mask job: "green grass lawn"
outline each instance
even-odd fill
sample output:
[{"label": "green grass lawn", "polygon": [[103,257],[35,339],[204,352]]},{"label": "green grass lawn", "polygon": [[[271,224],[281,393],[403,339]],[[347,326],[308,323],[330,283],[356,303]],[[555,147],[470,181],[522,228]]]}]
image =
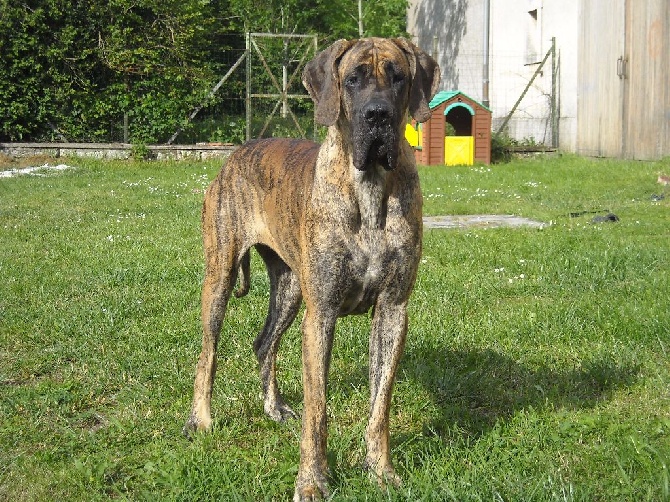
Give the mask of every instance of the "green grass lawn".
[{"label": "green grass lawn", "polygon": [[[496,166],[421,169],[425,214],[514,214],[547,222],[545,229],[425,230],[423,262],[411,304],[409,336],[391,411],[393,458],[405,483],[399,490],[380,491],[361,469],[368,401],[367,352],[369,317],[341,319],[336,335],[329,391],[329,454],[333,500],[603,500],[670,500],[670,191],[655,183],[658,171],[670,172],[669,161],[653,163],[587,159],[565,156],[530,159]],[[189,412],[195,363],[200,348],[199,295],[202,271],[199,219],[202,191],[218,170],[217,163],[106,162],[71,158],[72,171],[0,179],[0,500],[289,500],[298,462],[299,420],[279,425],[264,417],[252,341],[263,322],[267,306],[267,279],[259,259],[254,256],[251,294],[231,301],[222,336],[213,404],[215,430],[187,442],[180,433]],[[300,335],[297,324],[286,334],[279,357],[281,385],[289,402],[301,409]],[[570,213],[608,210],[618,215],[620,222],[592,224],[593,212],[570,218]]]}]

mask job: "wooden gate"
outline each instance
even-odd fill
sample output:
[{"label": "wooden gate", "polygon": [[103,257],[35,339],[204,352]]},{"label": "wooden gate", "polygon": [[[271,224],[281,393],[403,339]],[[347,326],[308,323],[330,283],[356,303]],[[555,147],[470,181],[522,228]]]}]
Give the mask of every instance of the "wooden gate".
[{"label": "wooden gate", "polygon": [[247,84],[246,99],[246,139],[273,136],[308,137],[316,135],[313,117],[313,104],[302,84],[302,71],[306,63],[315,56],[317,49],[317,37],[312,35],[248,33],[246,43]]},{"label": "wooden gate", "polygon": [[580,3],[580,32],[579,41],[577,150],[579,154],[640,159],[657,159],[670,154],[670,43],[670,2],[666,0],[588,0]]}]

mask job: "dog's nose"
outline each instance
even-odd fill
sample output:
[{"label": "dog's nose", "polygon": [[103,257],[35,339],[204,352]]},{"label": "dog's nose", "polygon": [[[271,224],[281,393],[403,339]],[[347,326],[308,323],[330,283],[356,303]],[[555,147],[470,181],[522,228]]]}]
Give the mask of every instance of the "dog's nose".
[{"label": "dog's nose", "polygon": [[364,120],[371,126],[381,126],[386,125],[389,123],[391,115],[391,110],[389,106],[385,101],[379,100],[372,100],[366,104],[363,110]]}]

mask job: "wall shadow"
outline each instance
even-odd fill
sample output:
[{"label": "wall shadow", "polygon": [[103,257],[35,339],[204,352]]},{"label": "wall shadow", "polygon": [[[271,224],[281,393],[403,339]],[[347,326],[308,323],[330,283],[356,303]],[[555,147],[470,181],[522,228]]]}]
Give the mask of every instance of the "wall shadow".
[{"label": "wall shadow", "polygon": [[445,346],[427,350],[408,347],[403,360],[401,375],[419,382],[430,394],[439,411],[439,416],[434,416],[423,425],[424,434],[442,436],[455,426],[463,433],[475,438],[484,434],[499,421],[508,419],[523,409],[577,409],[592,408],[598,403],[608,399],[615,390],[629,386],[635,381],[640,366],[625,364],[604,356],[587,361],[572,369],[558,371],[546,365],[526,366],[495,350],[455,350]]},{"label": "wall shadow", "polygon": [[407,28],[416,32],[411,34],[415,36],[418,44],[423,50],[431,54],[433,50],[433,36],[437,36],[437,58],[441,68],[442,78],[441,88],[450,90],[459,88],[459,70],[455,63],[460,49],[462,39],[467,31],[466,13],[469,5],[468,0],[443,0],[439,1],[421,2],[415,6],[416,12],[416,26]]}]

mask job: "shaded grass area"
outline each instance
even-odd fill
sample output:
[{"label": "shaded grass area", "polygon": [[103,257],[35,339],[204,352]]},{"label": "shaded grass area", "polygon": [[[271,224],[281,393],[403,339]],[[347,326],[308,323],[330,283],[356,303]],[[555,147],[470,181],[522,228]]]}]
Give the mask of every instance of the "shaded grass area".
[{"label": "shaded grass area", "polygon": [[[670,164],[585,159],[568,156],[518,161],[494,167],[422,168],[425,214],[514,214],[552,223],[543,229],[426,230],[424,256],[411,306],[410,333],[391,409],[393,457],[405,483],[399,490],[380,491],[361,469],[368,401],[367,360],[369,317],[341,319],[336,336],[329,393],[329,456],[334,500],[666,500],[670,499],[670,373],[669,194],[655,182],[658,171],[670,171]],[[203,270],[198,221],[203,189],[218,171],[216,163],[102,162],[72,158],[72,171],[0,180],[0,500],[101,500],[111,498],[138,500],[283,500],[291,498],[298,460],[299,421],[278,425],[264,417],[251,341],[263,323],[267,305],[267,279],[259,259],[253,257],[252,290],[246,298],[231,300],[222,339],[214,402],[215,430],[188,443],[179,433],[189,411],[194,367],[200,346],[199,293]],[[280,383],[289,402],[301,410],[299,329],[295,325],[286,333],[279,356]],[[572,218],[569,213],[608,210],[619,215],[619,223],[591,224],[592,213]]]}]

